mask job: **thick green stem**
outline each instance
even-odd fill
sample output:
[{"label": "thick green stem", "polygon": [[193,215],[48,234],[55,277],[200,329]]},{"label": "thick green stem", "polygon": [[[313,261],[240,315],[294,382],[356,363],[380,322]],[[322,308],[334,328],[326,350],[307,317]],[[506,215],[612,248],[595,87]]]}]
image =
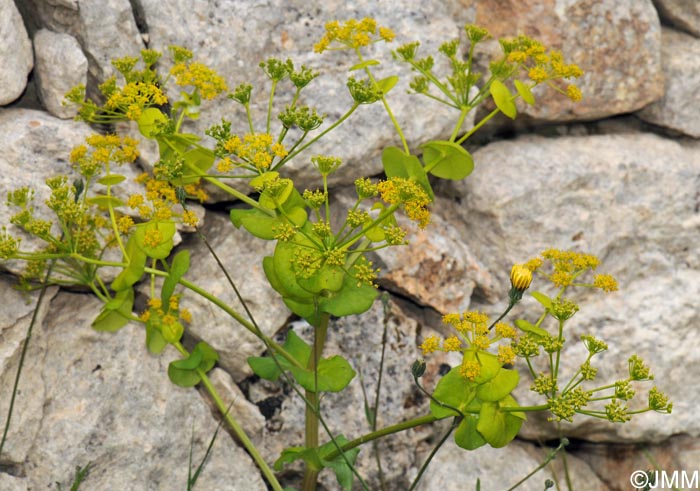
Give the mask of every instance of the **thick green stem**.
[{"label": "thick green stem", "polygon": [[[233,432],[238,440],[248,452],[251,456],[267,481],[275,491],[283,491],[282,487],[276,478],[272,470],[267,464],[243,429],[230,413],[211,381],[203,370],[197,368],[197,372],[201,379],[202,384],[210,395],[218,409]],[[184,357],[189,356],[189,352],[178,342],[173,345]]]},{"label": "thick green stem", "polygon": [[[330,315],[326,313],[322,313],[319,324],[315,329],[314,346],[308,364],[307,368],[313,371],[315,376],[314,387],[315,391],[306,390],[305,395],[309,403],[305,409],[305,447],[310,449],[319,447],[319,440],[318,436],[319,426],[319,419],[318,415],[320,411],[318,394],[317,371],[318,363],[322,356],[323,348],[325,343]],[[307,466],[305,470],[302,488],[303,491],[315,491],[317,482],[318,471],[310,468]]]},{"label": "thick green stem", "polygon": [[[440,419],[430,414],[429,414],[380,429],[366,434],[345,444],[341,448],[344,453],[363,444],[388,435],[426,424],[432,423]],[[332,460],[336,458],[341,454],[337,449],[329,453],[325,458],[327,460]],[[450,417],[449,415],[445,417]]]}]

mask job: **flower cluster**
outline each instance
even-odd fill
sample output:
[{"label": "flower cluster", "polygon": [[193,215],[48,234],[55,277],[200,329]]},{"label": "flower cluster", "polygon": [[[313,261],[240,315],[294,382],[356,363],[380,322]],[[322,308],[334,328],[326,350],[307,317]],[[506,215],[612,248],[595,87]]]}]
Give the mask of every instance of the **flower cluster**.
[{"label": "flower cluster", "polygon": [[432,201],[423,188],[413,180],[399,177],[390,177],[389,179],[382,181],[377,184],[377,190],[382,200],[390,204],[400,204],[403,208],[407,216],[413,221],[417,223],[420,228],[425,228],[430,222],[430,212],[426,206]]},{"label": "flower cluster", "polygon": [[314,52],[321,53],[330,49],[355,49],[366,46],[379,41],[391,42],[396,36],[391,29],[378,26],[376,21],[371,18],[365,18],[361,20],[350,19],[342,24],[337,21],[328,22],[325,26],[325,33],[318,43],[314,47]]},{"label": "flower cluster", "polygon": [[265,172],[270,169],[275,158],[279,159],[283,159],[288,153],[283,144],[273,141],[273,136],[266,133],[245,134],[242,139],[236,135],[229,136],[225,141],[221,142],[222,155],[227,155],[217,163],[217,170],[223,173],[227,173],[237,167],[244,168],[259,173]]},{"label": "flower cluster", "polygon": [[[435,351],[470,353],[470,356],[465,356],[460,371],[461,376],[472,381],[481,373],[481,367],[478,360],[471,356],[475,353],[485,352],[493,345],[504,339],[515,340],[517,331],[511,326],[505,323],[497,322],[492,332],[489,327],[489,319],[486,314],[476,311],[467,311],[461,314],[455,312],[443,316],[443,322],[453,328],[456,333],[444,339],[441,344],[439,337],[432,335],[427,337],[420,346],[424,356]],[[513,363],[515,359],[515,352],[511,346],[500,344],[497,349],[498,362],[502,365],[508,365]]]},{"label": "flower cluster", "polygon": [[184,332],[184,327],[181,322],[190,323],[192,320],[192,315],[189,310],[180,306],[180,295],[172,295],[164,306],[162,299],[152,298],[148,300],[148,309],[141,313],[139,319],[146,324],[147,330],[155,331],[159,333],[167,343],[172,343],[178,342]]}]

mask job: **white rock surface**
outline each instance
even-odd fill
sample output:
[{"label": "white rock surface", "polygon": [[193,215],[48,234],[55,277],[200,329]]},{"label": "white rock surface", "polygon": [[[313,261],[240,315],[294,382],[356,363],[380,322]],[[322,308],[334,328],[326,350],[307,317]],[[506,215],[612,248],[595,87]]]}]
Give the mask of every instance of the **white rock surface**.
[{"label": "white rock surface", "polygon": [[64,95],[74,86],[87,83],[87,75],[88,63],[76,39],[70,35],[55,33],[44,28],[34,35],[34,50],[36,59],[35,78],[39,95],[44,106],[52,115],[61,118],[73,118],[77,113],[78,107],[63,105]]},{"label": "white rock surface", "polygon": [[13,0],[0,0],[0,33],[2,33],[2,41],[0,45],[0,92],[0,105],[5,105],[17,99],[25,89],[27,82],[27,78],[33,66],[33,60],[31,43],[19,12]]},{"label": "white rock surface", "polygon": [[665,21],[676,27],[694,35],[700,38],[700,4],[691,0],[653,0],[661,18]]},{"label": "white rock surface", "polygon": [[[82,487],[95,490],[126,489],[138,491],[156,489],[177,489],[186,487],[188,457],[192,437],[194,442],[193,459],[201,459],[217,425],[209,409],[195,390],[178,388],[168,381],[167,365],[174,357],[174,350],[169,350],[159,357],[149,356],[145,348],[143,328],[132,324],[113,334],[94,332],[89,324],[100,309],[100,302],[89,296],[63,293],[55,299],[45,325],[37,326],[25,365],[16,411],[24,421],[16,420],[9,442],[14,447],[25,441],[31,444],[8,454],[12,462],[20,465],[31,489],[44,488],[71,478],[76,465],[84,466],[91,462],[93,467]],[[263,491],[265,487],[251,460],[223,430],[214,444],[213,451],[198,484],[203,489]],[[2,383],[2,402],[6,401],[11,384]]]},{"label": "white rock surface", "polygon": [[697,89],[700,85],[700,39],[692,36],[666,27],[663,31],[663,68],[666,81],[664,96],[637,113],[642,120],[667,128],[674,130],[695,138],[700,138],[700,119],[696,110],[700,105],[700,94]]}]

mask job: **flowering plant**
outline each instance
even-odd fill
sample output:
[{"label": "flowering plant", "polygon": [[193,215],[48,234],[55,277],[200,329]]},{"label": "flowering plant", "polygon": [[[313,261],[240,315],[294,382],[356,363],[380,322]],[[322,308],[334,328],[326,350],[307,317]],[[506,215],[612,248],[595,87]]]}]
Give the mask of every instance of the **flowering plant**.
[{"label": "flowering plant", "polygon": [[[201,383],[212,396],[226,422],[256,462],[272,489],[283,490],[280,482],[221,399],[207,374],[217,363],[218,353],[203,340],[189,351],[181,342],[188,325],[199,322],[186,308],[186,295],[198,294],[210,301],[259,338],[268,355],[248,359],[253,372],[269,381],[284,378],[305,402],[306,428],[304,445],[285,449],[273,468],[298,460],[304,461],[303,491],[315,490],[321,469],[333,469],[343,489],[350,489],[355,476],[367,490],[367,485],[354,467],[359,445],[390,433],[452,417],[456,444],[470,451],[482,445],[505,446],[516,436],[528,411],[549,411],[555,420],[570,420],[577,413],[621,422],[646,409],[670,413],[671,406],[657,389],[650,391],[648,407],[632,411],[622,404],[634,395],[629,382],[652,378],[639,358],[630,357],[630,375],[612,386],[584,389],[582,384],[596,378],[589,360],[607,346],[591,336],[582,339],[590,355],[566,384],[559,369],[566,323],[579,308],[563,295],[572,287],[595,287],[609,292],[617,289],[613,278],[598,274],[591,283],[580,283],[582,276],[598,266],[596,257],[553,250],[512,269],[508,309],[492,323],[483,312],[448,313],[442,320],[456,332],[442,341],[431,335],[421,345],[424,356],[437,350],[461,353],[462,363],[448,372],[431,394],[419,384],[426,364],[418,360],[411,370],[416,383],[431,398],[430,414],[377,431],[351,441],[329,432],[322,419],[321,393],[343,391],[357,374],[349,362],[340,356],[324,357],[324,347],[331,318],[367,312],[377,297],[377,271],[367,254],[380,249],[408,245],[409,229],[398,224],[397,213],[403,213],[419,228],[428,227],[434,194],[429,177],[461,181],[475,169],[472,157],[462,144],[497,113],[516,118],[516,99],[535,105],[534,87],[544,84],[576,101],[582,97],[577,86],[560,82],[582,76],[581,69],[526,36],[500,41],[503,55],[491,62],[488,77],[477,72],[474,61],[475,48],[490,35],[484,28],[466,25],[467,52],[460,51],[460,39],[445,42],[438,50],[449,66],[446,75],[438,70],[433,56],[419,57],[419,42],[406,43],[391,52],[395,61],[406,64],[417,74],[409,84],[412,92],[455,109],[457,116],[449,139],[422,142],[420,155],[413,154],[388,100],[399,78],[394,75],[377,80],[373,68],[381,62],[364,57],[366,45],[393,41],[395,33],[370,19],[327,23],[324,37],[313,48],[318,53],[348,49],[358,57],[346,85],[353,102],[342,116],[329,125],[318,109],[303,104],[301,96],[319,73],[305,66],[273,58],[259,64],[271,83],[264,127],[256,127],[251,106],[253,87],[243,82],[230,91],[223,79],[184,48],[171,46],[172,67],[165,76],[159,69],[161,53],[151,50],[113,61],[118,74],[98,86],[104,102],[87,99],[85,86],[73,89],[66,98],[80,107],[78,118],[90,123],[135,122],[142,136],[158,143],[159,155],[150,172],[137,177],[144,191],[121,198],[118,189],[126,179],[117,169],[139,157],[136,140],[126,136],[96,134],[74,149],[69,158],[79,176],[71,182],[65,175],[46,180],[52,194],[45,205],[55,213],[55,222],[35,217],[31,189],[14,190],[7,201],[18,209],[10,225],[45,242],[44,249],[31,252],[20,248],[20,237],[5,227],[0,238],[0,258],[28,262],[21,281],[29,289],[53,284],[85,286],[105,303],[92,328],[101,331],[116,331],[131,321],[144,325],[148,351],[157,355],[170,346],[182,356],[168,366],[171,382],[187,388]],[[249,310],[241,314],[203,288],[186,280],[191,258],[186,247],[173,254],[178,227],[200,232],[192,201],[207,202],[207,186],[213,186],[246,205],[230,211],[231,224],[275,245],[273,255],[261,258],[266,278],[288,308],[315,328],[311,346],[291,332],[282,345],[263,334]],[[364,104],[382,103],[401,144],[384,148],[381,158],[385,177],[377,181],[363,175],[356,178],[354,204],[334,215],[328,179],[343,163],[341,156],[317,155],[310,159],[320,181],[316,189],[298,190],[284,167],[351,117]],[[245,112],[241,131],[227,119],[205,131],[210,140],[183,131],[183,121],[198,118],[203,101],[227,94]],[[502,321],[530,286],[536,273],[560,288],[554,296],[533,292],[544,311],[535,323],[520,318],[512,326]],[[542,405],[522,407],[511,394],[521,380],[513,365],[521,357],[534,379],[532,389],[546,398]],[[147,309],[134,314],[135,287],[145,279],[150,283]],[[465,128],[466,115],[489,100],[492,110],[471,128]],[[283,86],[292,91],[291,102],[275,114],[276,94]],[[254,197],[227,182],[234,178],[248,183]],[[179,86],[180,99],[170,99],[164,87]],[[543,325],[549,318],[558,324],[553,335]],[[534,369],[543,350],[546,372]],[[328,442],[320,444],[319,424],[327,430]],[[603,410],[588,408],[596,401],[609,401]],[[114,248],[121,259],[107,260]],[[553,266],[551,273],[544,269],[545,260]],[[108,268],[117,268],[118,273],[110,278]],[[417,487],[423,468],[410,488]],[[222,269],[236,291],[235,281]]]}]

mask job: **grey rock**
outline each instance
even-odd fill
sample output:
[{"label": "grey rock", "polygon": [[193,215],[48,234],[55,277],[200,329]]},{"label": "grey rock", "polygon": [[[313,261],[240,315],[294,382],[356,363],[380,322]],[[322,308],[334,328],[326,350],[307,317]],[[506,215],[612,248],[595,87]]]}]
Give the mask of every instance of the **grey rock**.
[{"label": "grey rock", "polygon": [[[269,286],[262,268],[262,256],[272,254],[274,247],[273,243],[257,239],[244,230],[236,230],[227,217],[210,212],[207,216],[207,223],[202,232],[227,269],[261,330],[269,336],[281,328],[291,314],[277,293]],[[264,349],[264,344],[254,335],[209,301],[191,292],[185,292],[182,305],[192,311],[193,321],[187,331],[197,338],[205,340],[215,348],[221,356],[220,363],[233,377],[237,383],[252,373],[245,360]],[[190,250],[192,267],[186,278],[222,300],[248,321],[246,313],[217,264],[202,241],[195,236],[186,244]]]},{"label": "grey rock", "polygon": [[700,83],[700,40],[684,33],[665,28],[662,35],[663,45],[663,68],[666,80],[665,94],[662,98],[641,110],[637,114],[642,120],[671,129],[696,138],[700,138],[700,120],[695,109],[700,103],[700,96],[697,89]]},{"label": "grey rock", "polygon": [[[649,134],[557,138],[525,137],[491,144],[474,153],[478,168],[461,187],[467,205],[456,208],[471,249],[504,284],[511,264],[525,260],[550,247],[596,253],[604,262],[600,272],[613,274],[620,283],[621,292],[608,295],[592,291],[571,295],[583,307],[567,326],[571,346],[565,348],[563,371],[571,375],[585,359],[583,347],[576,339],[587,332],[605,339],[611,347],[597,362],[600,384],[626,377],[628,357],[637,352],[653,369],[656,385],[674,401],[673,416],[644,413],[625,425],[612,425],[604,421],[578,418],[573,425],[562,425],[564,433],[595,441],[655,441],[677,433],[700,434],[700,429],[692,416],[693,394],[700,390],[692,365],[680,367],[678,359],[693,359],[690,343],[698,324],[696,301],[700,285],[700,258],[695,244],[700,223],[697,218],[700,165],[700,147],[695,143],[682,144]],[[538,304],[531,300],[526,301],[520,314],[534,321]],[[537,399],[524,385],[518,395],[524,404]],[[525,425],[523,432],[533,436],[544,430],[542,424]],[[544,283],[534,282],[532,290],[546,289]],[[503,303],[488,308],[495,313],[504,308]]]},{"label": "grey rock", "polygon": [[[609,485],[610,489],[625,489],[629,487],[630,478],[632,474],[639,471],[658,470],[657,488],[661,487],[662,472],[666,472],[668,479],[672,479],[674,470],[677,474],[677,485],[687,488],[692,486],[685,486],[693,477],[695,463],[700,456],[700,444],[697,439],[686,435],[677,435],[659,444],[648,444],[641,448],[637,445],[617,445],[613,447],[599,444],[583,443],[577,448],[577,455],[582,459]],[[682,482],[684,472],[688,481]]]},{"label": "grey rock", "polygon": [[[481,483],[481,490],[498,490],[509,489],[538,467],[545,459],[549,450],[540,448],[516,440],[504,448],[496,449],[486,446],[470,452],[458,448],[451,439],[439,451],[418,487],[422,491],[440,490],[449,491],[476,489],[477,478]],[[566,456],[572,483],[575,489],[583,489],[599,491],[605,491],[609,488],[584,462],[571,455]],[[558,464],[555,474],[549,465],[535,474],[517,488],[524,491],[541,491],[544,487],[544,480],[550,479],[556,482],[559,475],[558,484],[563,488],[567,484]],[[560,457],[553,462],[560,463]]]},{"label": "grey rock", "polygon": [[78,40],[89,63],[89,73],[91,80],[99,83],[116,73],[111,64],[111,59],[126,56],[137,56],[144,46],[134,18],[134,14],[129,0],[61,0],[57,2],[52,0],[27,0],[25,9],[32,22],[39,28],[45,28],[55,32],[70,34]]},{"label": "grey rock", "polygon": [[691,0],[653,0],[661,18],[675,27],[683,30],[700,38],[700,4]]},{"label": "grey rock", "polygon": [[[232,88],[243,82],[251,82],[254,87],[252,108],[258,131],[263,128],[269,87],[268,81],[258,66],[262,57],[292,58],[298,67],[302,63],[326,73],[314,81],[302,93],[302,103],[316,107],[328,116],[321,130],[339,119],[350,107],[352,102],[345,86],[348,68],[357,62],[345,53],[325,53],[321,56],[312,53],[313,44],[322,36],[324,23],[335,18],[374,16],[380,24],[390,26],[397,32],[397,41],[388,45],[380,43],[368,51],[367,57],[379,57],[382,63],[377,77],[398,73],[401,80],[388,96],[389,102],[413,150],[424,142],[450,134],[458,114],[428,100],[405,94],[411,75],[407,69],[392,62],[389,50],[420,37],[425,53],[434,53],[441,41],[458,36],[463,21],[454,20],[452,6],[439,2],[385,2],[361,5],[349,11],[341,2],[311,3],[298,0],[291,2],[272,0],[254,4],[232,0],[224,0],[217,4],[202,2],[193,3],[183,0],[143,0],[142,4],[152,48],[163,50],[170,44],[178,44],[194,50],[196,58],[209,64],[221,74]],[[373,175],[381,172],[379,148],[401,144],[381,104],[360,107],[347,124],[341,126],[330,140],[314,146],[296,159],[291,172],[302,181],[301,186],[318,185],[320,179],[309,163],[310,156],[318,153],[341,156],[345,163],[331,178],[332,183],[351,182],[359,175]],[[242,109],[229,100],[216,100],[204,105],[200,121],[187,127],[201,129],[219,122],[222,115],[234,120],[233,132],[249,131]],[[288,82],[280,85],[276,92],[283,95],[273,113],[273,133],[281,127],[275,116],[292,100]],[[398,22],[397,12],[407,13]]]},{"label": "grey rock", "polygon": [[[130,325],[113,334],[95,332],[89,326],[102,304],[95,299],[84,295],[61,294],[54,301],[48,321],[35,332],[27,361],[20,403],[24,406],[38,400],[38,406],[22,413],[36,431],[32,432],[23,424],[12,438],[32,440],[25,459],[19,460],[31,488],[38,489],[71,478],[76,465],[84,466],[91,461],[93,468],[83,486],[96,490],[119,489],[148,490],[181,488],[186,486],[188,457],[191,439],[194,443],[193,455],[196,463],[202,457],[217,425],[209,409],[195,390],[178,388],[168,381],[166,365],[176,357],[173,349],[158,357],[149,356],[144,345],[144,332],[141,326]],[[250,459],[223,430],[215,442],[212,454],[198,484],[202,489],[261,490],[266,488]],[[2,402],[6,400],[6,384],[2,385]]]},{"label": "grey rock", "polygon": [[[250,402],[245,395],[227,372],[219,368],[214,368],[208,375],[227,408],[230,406],[229,412],[233,415],[236,420],[245,430],[248,436],[258,445],[262,444],[262,437],[265,420],[258,407]],[[212,401],[211,406],[215,408]]]},{"label": "grey rock", "polygon": [[43,29],[34,34],[34,48],[36,60],[35,76],[39,95],[44,106],[53,115],[64,119],[74,117],[77,113],[77,107],[62,105],[64,95],[74,86],[87,83],[87,73],[88,63],[76,39],[68,34],[59,34]]},{"label": "grey rock", "polygon": [[474,292],[477,289],[484,298],[496,301],[498,297],[493,278],[473,253],[456,228],[435,213],[431,217],[431,224],[423,231],[409,224],[407,219],[400,217],[399,223],[410,231],[407,237],[409,246],[393,247],[376,251],[379,261],[375,264],[381,268],[380,283],[386,288],[406,296],[421,305],[428,306],[443,314],[467,310]]},{"label": "grey rock", "polygon": [[[0,301],[3,306],[3,316],[0,322],[0,390],[0,412],[4,429],[9,409],[12,390],[15,383],[17,368],[23,346],[39,296],[38,291],[29,294],[20,292],[13,288],[11,283],[3,280],[0,284]],[[25,366],[18,388],[18,393],[4,450],[2,460],[19,464],[23,462],[33,444],[33,440],[40,428],[40,422],[34,415],[41,412],[44,391],[43,386],[33,386],[29,369]],[[39,331],[48,311],[50,302],[57,292],[55,286],[47,291],[37,314],[33,332]],[[33,357],[41,358],[40,349],[36,349],[32,339],[28,353],[28,361]],[[26,394],[31,394],[35,397],[27,398]]]},{"label": "grey rock", "polygon": [[[544,86],[534,90],[538,103],[535,107],[520,105],[520,111],[538,120],[555,121],[587,120],[634,111],[661,97],[663,93],[663,77],[661,69],[661,31],[659,19],[651,0],[578,0],[542,3],[537,0],[516,1],[474,0],[476,23],[489,29],[494,38],[526,34],[562,52],[566,60],[578,64],[585,72],[583,77],[573,82],[582,90],[583,100],[576,103]],[[494,40],[489,51],[493,53],[501,53],[500,48]]]},{"label": "grey rock", "polygon": [[0,485],[4,490],[9,491],[28,491],[27,480],[24,478],[15,477],[4,473],[0,473]]},{"label": "grey rock", "polygon": [[0,30],[3,34],[3,41],[0,47],[0,63],[2,67],[0,74],[0,105],[5,105],[17,99],[23,92],[27,84],[27,77],[33,66],[33,60],[31,43],[19,12],[12,0],[1,0],[0,5]]}]

